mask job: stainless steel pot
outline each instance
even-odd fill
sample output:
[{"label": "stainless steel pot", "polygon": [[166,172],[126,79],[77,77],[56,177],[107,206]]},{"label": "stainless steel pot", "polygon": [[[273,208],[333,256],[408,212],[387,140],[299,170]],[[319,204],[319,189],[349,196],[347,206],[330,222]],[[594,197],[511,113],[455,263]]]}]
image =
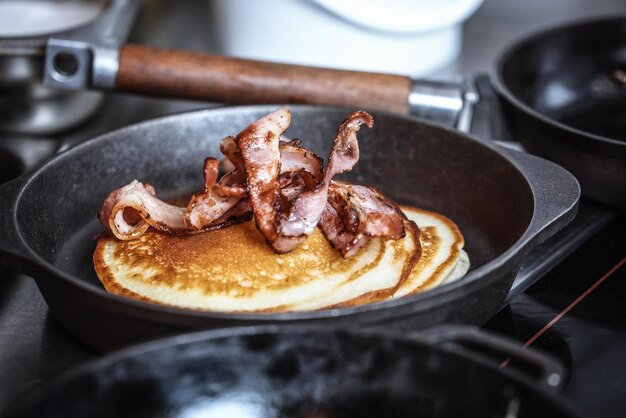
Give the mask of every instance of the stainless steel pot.
[{"label": "stainless steel pot", "polygon": [[87,91],[72,91],[52,89],[42,85],[46,44],[50,36],[79,36],[91,31],[94,26],[104,27],[99,23],[119,1],[111,0],[46,0],[32,1],[0,0],[0,115],[0,132],[35,134],[50,134],[62,131],[78,124],[94,113],[102,102],[103,94],[99,92]]}]

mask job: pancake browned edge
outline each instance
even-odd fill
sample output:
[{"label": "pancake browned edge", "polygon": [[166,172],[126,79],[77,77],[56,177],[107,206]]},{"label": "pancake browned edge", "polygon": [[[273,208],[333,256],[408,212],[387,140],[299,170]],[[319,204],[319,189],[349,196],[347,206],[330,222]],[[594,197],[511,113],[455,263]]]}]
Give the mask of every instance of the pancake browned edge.
[{"label": "pancake browned edge", "polygon": [[367,304],[385,300],[393,296],[397,291],[408,279],[412,270],[419,260],[421,255],[421,247],[419,241],[420,231],[415,222],[405,222],[405,228],[410,229],[416,240],[416,244],[417,250],[410,256],[403,269],[401,278],[396,285],[390,288],[371,292],[341,303],[329,306],[328,308],[343,308]]},{"label": "pancake browned edge", "polygon": [[415,222],[420,229],[421,256],[419,261],[414,267],[409,277],[394,294],[394,298],[410,295],[428,290],[445,283],[450,283],[463,277],[469,269],[470,265],[469,258],[464,249],[465,240],[458,227],[454,222],[442,214],[408,206],[400,206],[406,217]]},{"label": "pancake browned edge", "polygon": [[265,312],[322,309],[340,304],[370,303],[390,297],[407,278],[419,255],[419,230],[407,220],[407,232],[404,238],[396,240],[373,239],[352,257],[344,259],[330,245],[320,230],[316,229],[303,245],[288,254],[275,254],[265,243],[253,222],[249,221],[223,229],[184,237],[167,235],[151,230],[135,240],[121,241],[109,235],[100,238],[94,253],[94,265],[98,277],[109,292],[145,301],[186,308],[228,312]]},{"label": "pancake browned edge", "polygon": [[94,268],[98,277],[98,278],[106,290],[110,293],[129,298],[145,302],[154,303],[159,303],[138,293],[132,291],[122,286],[115,281],[111,274],[111,271],[104,260],[102,250],[106,241],[116,239],[111,232],[107,230],[97,235],[97,239],[98,241],[93,256]]},{"label": "pancake browned edge", "polygon": [[392,287],[375,291],[369,292],[355,298],[339,303],[327,306],[323,309],[344,308],[373,303],[389,299],[396,293],[409,278],[413,269],[420,259],[421,253],[421,249],[419,239],[420,235],[420,231],[414,221],[405,222],[405,229],[410,231],[409,233],[412,235],[415,242],[416,249],[407,259],[404,265],[400,279],[397,284]]}]

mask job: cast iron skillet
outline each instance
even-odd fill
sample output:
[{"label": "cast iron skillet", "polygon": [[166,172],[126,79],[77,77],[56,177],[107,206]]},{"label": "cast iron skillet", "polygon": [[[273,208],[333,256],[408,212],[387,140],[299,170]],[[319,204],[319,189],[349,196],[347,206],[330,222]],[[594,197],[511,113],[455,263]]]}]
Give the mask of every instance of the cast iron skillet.
[{"label": "cast iron skillet", "polygon": [[[274,110],[277,106],[243,106],[202,111],[160,118],[112,132],[86,142],[54,158],[33,173],[0,186],[0,211],[2,230],[0,238],[0,262],[34,277],[53,314],[68,330],[93,347],[107,349],[184,329],[282,323],[340,323],[394,326],[408,330],[444,322],[483,323],[503,305],[522,257],[536,244],[554,234],[575,216],[580,190],[575,178],[559,166],[532,156],[498,150],[494,146],[456,132],[392,113],[374,112],[375,128],[360,130],[361,158],[355,169],[346,178],[375,186],[399,202],[441,212],[456,221],[464,234],[472,265],[470,273],[461,281],[409,298],[352,308],[300,313],[246,314],[212,313],[178,309],[136,301],[108,294],[99,283],[92,267],[93,236],[102,230],[96,219],[97,210],[106,194],[136,178],[150,182],[166,197],[201,187],[203,158],[219,155],[219,139],[238,131],[256,119]],[[292,106],[292,125],[286,134],[300,139],[320,155],[326,156],[341,121],[353,110],[310,106]]]},{"label": "cast iron skillet", "polygon": [[626,208],[626,16],[574,23],[533,34],[517,42],[505,50],[498,60],[492,81],[501,99],[505,116],[513,138],[523,143],[529,152],[555,161],[572,172],[581,182],[583,194],[601,202]]},{"label": "cast iron skillet", "polygon": [[[555,393],[563,380],[561,367],[548,358],[492,335],[461,328],[442,328],[407,336],[388,332],[312,327],[249,327],[189,334],[148,343],[113,354],[86,365],[64,376],[38,393],[15,404],[7,417],[173,417],[333,417],[492,417],[570,417],[575,415]],[[514,360],[505,369],[499,367],[501,360],[507,357]]]}]

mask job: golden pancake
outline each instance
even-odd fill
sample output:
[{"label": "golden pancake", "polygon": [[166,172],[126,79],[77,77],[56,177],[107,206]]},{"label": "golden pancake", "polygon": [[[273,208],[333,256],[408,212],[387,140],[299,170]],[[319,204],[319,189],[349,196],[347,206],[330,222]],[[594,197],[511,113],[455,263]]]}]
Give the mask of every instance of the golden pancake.
[{"label": "golden pancake", "polygon": [[[383,250],[381,256],[359,274],[337,286],[327,286],[325,294],[312,297],[296,306],[288,307],[292,310],[309,310],[327,307],[347,307],[384,300],[392,296],[395,292],[405,281],[420,257],[419,236],[419,231],[414,223],[406,221],[405,226],[406,236],[402,239],[395,240],[391,239],[382,241]],[[360,256],[357,252],[354,257]]]},{"label": "golden pancake", "polygon": [[[446,217],[440,214],[408,206],[401,206],[402,212],[419,226],[420,253],[418,260],[413,266],[408,278],[400,282],[396,288],[388,298],[396,298],[422,292],[445,283],[450,283],[463,277],[469,269],[469,257],[463,249],[464,239],[456,224]],[[354,300],[336,304],[337,307],[342,307],[384,300],[380,293],[374,297],[361,297]],[[328,293],[333,296],[338,293],[334,288]]]},{"label": "golden pancake", "polygon": [[419,226],[419,232],[411,222],[406,222],[406,237],[398,240],[373,239],[351,258],[343,259],[318,229],[297,250],[284,254],[275,254],[266,243],[252,221],[209,232],[188,236],[173,236],[150,230],[136,240],[122,241],[108,235],[99,239],[94,256],[94,264],[98,277],[109,292],[145,301],[193,309],[227,312],[267,312],[311,310],[359,305],[414,294],[461,278],[469,270],[469,259],[463,248],[464,240],[457,226],[443,215],[403,205],[405,215]]},{"label": "golden pancake", "polygon": [[456,224],[446,217],[440,214],[408,206],[401,206],[402,211],[408,218],[416,223],[420,229],[420,236],[421,254],[419,262],[414,266],[407,280],[398,289],[392,297],[401,297],[430,289],[439,285],[457,280],[465,275],[469,269],[469,257],[463,249],[464,239]]},{"label": "golden pancake", "polygon": [[352,257],[344,260],[317,228],[305,243],[290,253],[277,254],[272,251],[251,221],[218,230],[189,236],[177,237],[150,230],[136,240],[122,241],[110,236],[100,238],[94,256],[94,264],[98,277],[109,292],[147,301],[187,308],[227,312],[285,311],[319,309],[333,305],[371,302],[389,297],[407,277],[419,253],[417,231],[408,227],[405,238],[398,240],[373,239]]}]

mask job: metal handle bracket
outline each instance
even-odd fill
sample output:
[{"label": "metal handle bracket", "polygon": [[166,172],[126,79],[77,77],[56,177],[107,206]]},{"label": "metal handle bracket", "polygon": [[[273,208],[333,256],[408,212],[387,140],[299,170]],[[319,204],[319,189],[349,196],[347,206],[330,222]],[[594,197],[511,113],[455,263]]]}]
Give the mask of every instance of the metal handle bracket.
[{"label": "metal handle bracket", "polygon": [[110,89],[114,88],[119,67],[119,50],[121,45],[127,38],[142,2],[131,0],[116,0],[111,3],[103,14],[94,22],[82,28],[64,33],[49,39],[47,43],[43,84],[49,87],[68,89],[83,89],[87,88]]},{"label": "metal handle bracket", "polygon": [[439,124],[455,128],[462,132],[468,133],[471,129],[474,105],[478,102],[479,96],[472,80],[467,79],[462,82],[450,82],[427,80],[413,80],[408,99],[409,107],[409,114]]}]

